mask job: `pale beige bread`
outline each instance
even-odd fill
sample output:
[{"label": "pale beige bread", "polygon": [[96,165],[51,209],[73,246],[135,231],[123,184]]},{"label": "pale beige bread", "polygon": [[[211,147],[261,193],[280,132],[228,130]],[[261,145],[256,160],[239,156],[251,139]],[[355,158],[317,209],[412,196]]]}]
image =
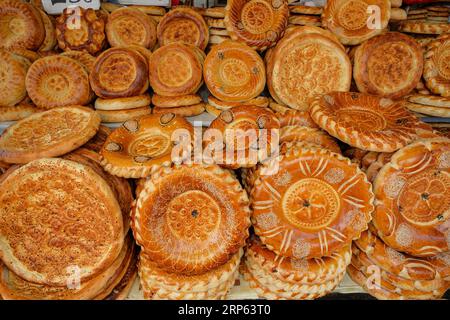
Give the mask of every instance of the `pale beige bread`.
[{"label": "pale beige bread", "polygon": [[426,82],[427,87],[434,93],[446,97],[450,97],[450,37],[447,35],[442,35],[429,43],[428,49],[425,55],[425,62],[423,76]]},{"label": "pale beige bread", "polygon": [[132,109],[118,110],[96,110],[96,112],[100,117],[102,122],[108,123],[123,122],[132,119],[151,114],[151,109],[148,105],[144,107],[141,107]]},{"label": "pale beige bread", "polygon": [[[71,280],[70,267],[79,266],[79,281],[86,281],[98,275],[118,257],[124,242],[122,215],[120,207],[109,185],[89,167],[71,161],[54,158],[47,158],[33,161],[15,170],[1,181],[0,204],[0,226],[1,242],[0,249],[3,262],[8,268],[20,277],[30,282],[55,286],[66,286]],[[40,235],[35,234],[36,230],[41,230]],[[24,205],[28,210],[23,210]]]},{"label": "pale beige bread", "polygon": [[205,103],[201,102],[193,105],[174,107],[169,108],[154,106],[152,112],[155,114],[172,113],[183,117],[187,117],[199,115],[205,111]]},{"label": "pale beige bread", "polygon": [[66,56],[78,61],[79,62],[86,68],[89,73],[93,70],[95,63],[96,58],[90,54],[86,52],[80,51],[71,50],[63,52],[59,55],[64,56]]},{"label": "pale beige bread", "polygon": [[214,18],[224,18],[225,16],[225,7],[211,7],[209,8],[197,8],[202,16]]},{"label": "pale beige bread", "polygon": [[167,272],[163,269],[159,268],[156,264],[141,253],[139,264],[139,270],[141,277],[141,282],[146,292],[146,296],[153,294],[156,298],[162,298],[164,294],[168,294],[174,292],[182,293],[187,295],[192,294],[201,297],[202,293],[207,298],[211,297],[220,292],[225,283],[234,282],[236,273],[238,272],[239,265],[243,254],[243,249],[240,249],[237,253],[233,255],[229,261],[218,267],[207,271],[206,273],[198,275],[186,275]]},{"label": "pale beige bread", "polygon": [[148,176],[156,171],[162,166],[170,166],[172,163],[172,153],[173,145],[171,140],[178,129],[180,134],[188,133],[193,134],[193,129],[191,124],[186,120],[171,113],[159,115],[148,115],[144,116],[124,122],[122,126],[109,135],[100,152],[102,158],[101,163],[105,170],[113,175],[128,178],[142,178]]},{"label": "pale beige bread", "polygon": [[[334,33],[344,45],[354,45],[359,44],[368,39],[383,32],[387,26],[390,18],[391,8],[389,0],[328,0],[322,15],[322,25]],[[379,21],[369,20],[373,14],[369,6],[377,6],[379,11]],[[377,21],[380,25],[374,25]]]},{"label": "pale beige bread", "polygon": [[[353,239],[359,238],[361,232],[367,229],[373,209],[374,196],[371,190],[371,185],[362,171],[348,159],[336,153],[314,147],[292,146],[275,158],[278,165],[276,173],[269,175],[260,173],[270,169],[270,164],[263,164],[258,167],[256,173],[257,177],[250,193],[253,226],[256,233],[267,248],[282,256],[300,259],[326,256],[349,245]],[[327,208],[323,210],[318,208]]]},{"label": "pale beige bread", "polygon": [[288,7],[291,14],[297,14],[316,15],[321,15],[323,11],[323,7],[308,6],[302,5],[292,5]]},{"label": "pale beige bread", "polygon": [[37,60],[29,67],[25,83],[28,94],[34,104],[40,108],[49,109],[57,107],[75,105],[87,105],[92,98],[92,92],[89,83],[89,75],[87,69],[81,63],[76,60],[66,56],[52,55]]},{"label": "pale beige bread", "polygon": [[369,151],[386,152],[393,152],[410,143],[417,137],[416,128],[418,119],[406,109],[403,101],[396,101],[376,96],[353,92],[332,92],[315,99],[311,105],[310,112],[312,118],[319,126],[331,135],[352,146]]},{"label": "pale beige bread", "polygon": [[193,9],[188,7],[176,7],[167,13],[166,13],[158,24],[157,29],[157,36],[159,45],[162,46],[172,43],[178,42],[190,45],[194,45],[204,51],[208,43],[209,33],[208,26],[203,17]]},{"label": "pale beige bread", "polygon": [[428,105],[419,104],[410,102],[405,102],[404,104],[406,108],[414,112],[424,114],[430,116],[440,117],[444,117],[445,118],[450,117],[450,108],[446,107],[440,107]]},{"label": "pale beige bread", "polygon": [[131,7],[127,7],[116,10],[108,16],[108,19],[105,28],[108,41],[111,46],[122,46],[137,45],[152,49],[157,42],[156,29],[156,25],[148,15],[137,9]]},{"label": "pale beige bread", "polygon": [[2,18],[0,22],[0,38],[1,40],[0,47],[7,49],[17,47],[33,50],[37,50],[41,45],[45,38],[45,28],[40,14],[38,9],[32,5],[28,3],[16,0],[5,0],[0,2],[0,15]]},{"label": "pale beige bread", "polygon": [[210,28],[209,31],[210,35],[210,39],[209,43],[211,43],[211,36],[215,35],[224,36],[228,36],[229,38],[229,34],[227,30],[225,29],[214,28]]},{"label": "pale beige bread", "polygon": [[[147,180],[132,212],[132,226],[137,243],[141,246],[142,253],[160,268],[168,272],[189,275],[201,275],[230,261],[243,247],[249,235],[250,219],[250,212],[247,194],[233,173],[216,165],[196,164],[174,165],[170,168],[160,168]],[[182,188],[174,188],[175,185]]]},{"label": "pale beige bread", "polygon": [[262,51],[276,44],[279,38],[281,38],[287,26],[289,14],[288,4],[286,1],[256,0],[228,0],[225,8],[226,12],[224,22],[232,40],[243,42],[254,49]]},{"label": "pale beige bread", "polygon": [[53,50],[55,47],[57,43],[56,38],[56,34],[54,25],[52,21],[46,13],[41,9],[37,8],[41,17],[44,26],[45,32],[45,37],[43,41],[38,50],[39,51],[46,51]]},{"label": "pale beige bread", "polygon": [[292,25],[297,25],[316,26],[322,26],[321,19],[319,16],[298,15],[293,15],[289,17],[289,24]]},{"label": "pale beige bread", "polygon": [[366,41],[355,50],[353,74],[356,84],[360,92],[372,94],[393,99],[397,99],[411,92],[417,85],[421,78],[423,67],[423,51],[418,43],[412,37],[396,32],[389,32],[376,36]]},{"label": "pale beige bread", "polygon": [[397,20],[395,21],[406,20],[407,18],[407,14],[405,10],[404,9],[396,8],[391,8],[390,20]]},{"label": "pale beige bread", "polygon": [[232,39],[227,35],[210,35],[209,39],[209,43],[210,45],[219,44],[225,41],[229,41]]},{"label": "pale beige bread", "polygon": [[450,96],[449,98],[431,95],[425,95],[416,94],[412,95],[409,95],[407,98],[408,101],[418,104],[437,107],[448,108],[450,109]]},{"label": "pale beige bread", "polygon": [[0,121],[15,121],[23,119],[37,112],[44,111],[37,108],[33,105],[28,103],[18,103],[20,104],[10,107],[0,107]]},{"label": "pale beige bread", "polygon": [[402,0],[392,0],[390,1],[391,3],[391,7],[394,8],[400,8],[402,5]]},{"label": "pale beige bread", "polygon": [[384,242],[396,250],[420,257],[431,257],[449,250],[448,232],[441,226],[446,226],[449,220],[450,206],[449,196],[450,178],[449,174],[450,168],[449,156],[450,152],[450,139],[440,138],[418,140],[396,152],[392,157],[390,162],[381,169],[374,182],[374,191],[377,201],[377,205],[373,214],[373,222],[377,233]]},{"label": "pale beige bread", "polygon": [[0,160],[11,163],[26,163],[35,159],[47,157],[60,156],[77,148],[85,143],[94,136],[100,124],[100,120],[93,110],[85,107],[77,106],[71,107],[62,107],[43,112],[37,113],[17,122],[6,129],[0,137]]},{"label": "pale beige bread", "polygon": [[152,100],[149,94],[144,94],[144,95],[122,98],[113,98],[109,99],[97,98],[95,102],[95,110],[104,110],[108,111],[117,110],[124,110],[140,108],[145,107],[149,107]]},{"label": "pale beige bread", "polygon": [[205,111],[210,114],[214,116],[215,117],[217,117],[221,114],[222,110],[216,108],[208,103],[206,103],[205,106]]},{"label": "pale beige bread", "polygon": [[193,94],[181,96],[168,97],[159,95],[154,93],[153,98],[153,105],[160,108],[169,108],[194,105],[202,102],[202,100],[201,96],[197,94]]},{"label": "pale beige bread", "polygon": [[108,287],[109,283],[112,282],[122,275],[123,269],[129,261],[134,246],[132,237],[128,236],[122,248],[120,253],[113,263],[104,270],[97,276],[89,280],[80,282],[80,288],[69,288],[65,285],[59,287],[33,283],[20,278],[5,266],[0,263],[0,294],[7,300],[85,300],[94,298]]},{"label": "pale beige bread", "polygon": [[399,31],[404,32],[414,33],[421,34],[439,34],[446,33],[450,32],[450,24],[444,23],[419,22],[411,21],[401,21],[399,24]]},{"label": "pale beige bread", "polygon": [[[293,109],[304,111],[308,109],[311,101],[314,96],[334,91],[349,91],[351,84],[351,62],[342,46],[333,35],[317,27],[306,26],[290,29],[278,43],[271,54],[267,67],[267,84],[272,97],[280,104],[288,106]],[[322,61],[328,61],[325,65]]]},{"label": "pale beige bread", "polygon": [[246,101],[240,102],[228,102],[222,101],[218,99],[211,95],[208,98],[208,103],[212,106],[220,110],[226,110],[230,109],[234,107],[245,105],[252,106],[256,106],[264,108],[268,106],[270,100],[266,97],[261,96]]},{"label": "pale beige bread", "polygon": [[0,49],[0,106],[11,107],[23,100],[26,96],[27,92],[26,93],[25,81],[28,70],[30,66],[30,61],[27,59],[21,56],[2,49]]},{"label": "pale beige bread", "polygon": [[206,17],[204,19],[209,28],[213,28],[226,29],[226,28],[225,24],[224,19],[218,19],[214,18]]}]

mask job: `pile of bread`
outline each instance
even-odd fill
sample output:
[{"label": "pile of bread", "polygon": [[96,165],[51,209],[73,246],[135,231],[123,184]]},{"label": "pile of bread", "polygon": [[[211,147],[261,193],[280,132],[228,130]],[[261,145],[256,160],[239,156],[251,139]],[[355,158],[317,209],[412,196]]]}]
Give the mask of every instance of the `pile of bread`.
[{"label": "pile of bread", "polygon": [[[450,285],[450,141],[447,120],[441,120],[433,127],[420,119],[425,115],[447,117],[450,109],[450,25],[418,21],[423,26],[410,29],[412,21],[391,18],[399,4],[377,0],[381,20],[376,28],[367,24],[368,8],[374,0],[329,0],[324,8],[290,5],[284,0],[229,0],[224,8],[198,9],[180,6],[169,10],[147,6],[120,6],[103,2],[101,10],[71,8],[56,17],[47,16],[35,1],[0,0],[0,34],[6,35],[0,45],[0,120],[17,120],[0,135],[0,296],[5,299],[123,299],[128,293],[137,273],[145,299],[225,299],[240,273],[259,297],[269,299],[316,299],[332,292],[347,274],[371,295],[381,299],[440,299]],[[186,118],[206,111],[214,118],[207,128],[194,127]],[[99,123],[120,122],[114,132]],[[204,83],[209,95],[204,101],[198,92]],[[22,21],[12,33],[7,23]],[[249,130],[255,134],[249,137],[236,134]],[[418,33],[432,34],[426,42]]]}]

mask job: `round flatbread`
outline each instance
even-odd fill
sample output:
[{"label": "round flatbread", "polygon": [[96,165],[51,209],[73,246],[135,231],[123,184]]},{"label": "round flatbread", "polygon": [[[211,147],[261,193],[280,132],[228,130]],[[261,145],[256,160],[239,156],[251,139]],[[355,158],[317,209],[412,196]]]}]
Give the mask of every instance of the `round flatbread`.
[{"label": "round flatbread", "polygon": [[361,44],[356,50],[354,58],[354,66],[353,73],[355,81],[359,91],[362,92],[385,97],[393,99],[397,99],[411,92],[417,85],[421,78],[423,69],[423,53],[421,48],[414,38],[408,36],[397,32],[389,32],[376,36]]},{"label": "round flatbread", "polygon": [[432,256],[450,249],[449,232],[445,227],[450,219],[450,161],[450,140],[443,138],[420,140],[401,149],[392,156],[391,161],[380,170],[374,182],[374,191],[378,202],[373,217],[373,223],[384,242],[393,248],[420,257]]},{"label": "round flatbread", "polygon": [[442,37],[431,42],[425,55],[425,65],[423,75],[427,86],[433,93],[441,95],[445,97],[450,97],[450,37]]},{"label": "round flatbread", "polygon": [[152,100],[149,94],[144,94],[144,95],[122,98],[117,98],[107,99],[97,98],[95,102],[95,110],[124,110],[140,108],[145,107],[149,107]]},{"label": "round flatbread", "polygon": [[0,49],[0,107],[10,107],[14,106],[26,97],[25,77],[30,66],[30,61],[23,57],[5,50]]},{"label": "round flatbread", "polygon": [[323,7],[314,6],[296,5],[291,5],[293,6],[289,6],[289,9],[290,13],[297,14],[317,15],[321,15],[323,11]]},{"label": "round flatbread", "polygon": [[106,24],[106,33],[109,44],[113,47],[118,46],[138,45],[150,49],[154,47],[157,39],[156,34],[156,25],[149,16],[139,10],[132,7],[125,7],[114,11],[113,13],[108,16],[108,20]]},{"label": "round flatbread", "polygon": [[252,48],[258,50],[263,50],[274,45],[282,36],[287,25],[287,21],[289,16],[289,11],[287,2],[283,1],[257,0],[228,0],[226,8],[226,12],[224,20],[228,32],[232,40],[240,41],[245,43]]},{"label": "round flatbread", "polygon": [[265,68],[264,63],[260,56],[252,49],[246,45],[233,41],[226,41],[218,45],[212,47],[206,58],[203,71],[205,82],[212,95],[223,101],[236,102],[246,101],[256,97],[263,91],[265,84]]},{"label": "round flatbread", "polygon": [[210,114],[214,116],[216,118],[221,114],[222,110],[215,108],[216,107],[209,105],[211,104],[206,103],[205,106],[205,111]]},{"label": "round flatbread", "polygon": [[96,112],[100,117],[102,122],[107,123],[121,123],[126,121],[132,119],[140,117],[151,114],[151,109],[149,106],[136,108],[121,110],[96,110]]},{"label": "round flatbread", "polygon": [[0,121],[15,121],[23,119],[33,114],[42,111],[44,111],[37,108],[32,104],[28,103],[19,103],[18,105],[11,107],[0,107]]},{"label": "round flatbread", "polygon": [[178,129],[180,134],[186,133],[193,135],[193,127],[187,120],[170,113],[159,115],[149,115],[136,119],[126,121],[121,127],[117,129],[109,136],[100,152],[102,159],[102,166],[109,172],[114,175],[129,178],[139,178],[148,176],[162,166],[166,167],[172,165],[172,149],[173,147],[172,140]]},{"label": "round flatbread", "polygon": [[332,92],[315,99],[311,105],[310,113],[314,121],[323,129],[333,136],[350,145],[364,150],[382,152],[393,152],[408,144],[416,138],[416,126],[418,119],[409,112],[405,107],[402,101],[393,101],[389,99],[358,93]]},{"label": "round flatbread", "polygon": [[304,127],[315,128],[319,129],[320,127],[314,122],[309,113],[310,112],[304,111],[288,110],[283,113],[277,112],[276,115],[280,122],[280,128],[291,126],[299,126]]},{"label": "round flatbread", "polygon": [[67,160],[48,158],[33,161],[15,170],[1,181],[0,204],[0,226],[1,242],[0,249],[3,261],[9,269],[22,278],[35,283],[58,286],[67,286],[76,271],[80,281],[92,279],[101,272],[117,258],[123,245],[123,226],[121,209],[109,185],[89,167]]},{"label": "round flatbread", "polygon": [[173,9],[164,15],[157,28],[157,34],[159,45],[162,46],[172,43],[177,42],[196,46],[202,50],[204,50],[208,44],[209,34],[208,26],[202,16],[194,10],[190,8],[182,7],[184,8],[177,8]]},{"label": "round flatbread", "polygon": [[0,37],[1,41],[0,46],[2,48],[8,49],[16,47],[33,50],[37,50],[41,45],[45,37],[45,28],[40,14],[37,8],[28,3],[14,0],[5,0],[0,2],[0,14],[1,18],[0,25]]},{"label": "round flatbread", "polygon": [[160,108],[169,108],[185,106],[189,106],[203,102],[201,96],[197,94],[193,94],[181,96],[169,97],[161,96],[157,94],[154,94],[153,99],[153,104],[156,106]]},{"label": "round flatbread", "polygon": [[325,35],[320,32],[312,32],[311,29],[320,29],[313,27],[300,27],[290,30],[274,49],[267,67],[268,88],[273,98],[280,104],[305,112],[309,107],[311,100],[314,96],[334,91],[346,91],[350,89],[352,74],[351,63],[341,44],[337,44],[329,35]]},{"label": "round flatbread", "polygon": [[90,83],[93,90],[97,96],[107,99],[110,98],[129,97],[141,95],[147,90],[149,85],[148,74],[148,66],[147,59],[142,55],[136,51],[122,47],[115,47],[105,51],[98,56],[90,76]]},{"label": "round flatbread", "polygon": [[374,196],[371,190],[371,186],[363,172],[348,159],[324,149],[292,147],[275,159],[278,164],[278,170],[272,175],[261,174],[262,170],[270,170],[270,164],[262,164],[256,172],[257,176],[250,194],[251,199],[252,215],[252,220],[255,232],[269,249],[279,255],[300,259],[326,256],[349,245],[353,239],[359,238],[361,232],[367,229],[373,209]]},{"label": "round flatbread", "polygon": [[76,105],[87,105],[92,98],[92,93],[89,84],[89,76],[85,67],[77,61],[69,57],[53,55],[36,60],[30,67],[27,74],[25,83],[28,94],[34,104],[40,108],[48,109],[65,106]]},{"label": "round flatbread", "polygon": [[85,143],[96,134],[100,124],[100,119],[93,110],[85,107],[76,107],[74,106],[57,108],[47,111],[34,114],[29,117],[19,121],[7,128],[0,137],[0,160],[10,163],[26,163],[32,160],[40,158],[59,156],[71,151],[79,147]]},{"label": "round flatbread", "polygon": [[[273,112],[268,109],[254,106],[240,106],[224,111],[213,121],[205,132],[204,136],[211,137],[205,140],[206,145],[212,144],[217,148],[213,148],[211,155],[215,162],[225,167],[235,169],[242,167],[251,167],[271,156],[274,148],[273,143],[278,147],[278,137],[279,121]],[[215,139],[215,133],[220,133],[222,138],[222,144],[220,149],[215,145],[218,143]]]},{"label": "round flatbread", "polygon": [[[322,15],[322,25],[334,33],[344,45],[354,45],[359,44],[368,39],[379,34],[387,27],[390,17],[390,0],[328,0]],[[372,18],[375,11],[377,15],[377,19]],[[375,5],[377,10],[372,9]]]},{"label": "round flatbread", "polygon": [[141,247],[144,254],[159,267],[169,272],[189,275],[202,274],[225,263],[244,246],[250,225],[250,213],[247,196],[239,182],[230,171],[222,169],[216,165],[203,165],[193,164],[161,169],[148,179],[138,199],[133,214],[133,228],[138,243]]},{"label": "round flatbread", "polygon": [[56,36],[59,48],[65,51],[72,50],[84,51],[94,55],[99,52],[103,48],[106,41],[105,28],[105,18],[101,15],[100,11],[96,11],[92,9],[86,9],[79,7],[75,7],[73,8],[66,8],[60,16],[56,20]]},{"label": "round flatbread", "polygon": [[291,25],[298,25],[311,26],[315,26],[319,27],[322,25],[321,20],[319,16],[299,15],[292,15],[294,16],[290,16],[288,21],[290,26]]},{"label": "round flatbread", "polygon": [[150,84],[155,93],[162,96],[178,96],[192,94],[196,93],[203,83],[202,72],[204,57],[197,47],[180,43],[172,43],[156,49],[150,59],[149,67],[150,75]]}]

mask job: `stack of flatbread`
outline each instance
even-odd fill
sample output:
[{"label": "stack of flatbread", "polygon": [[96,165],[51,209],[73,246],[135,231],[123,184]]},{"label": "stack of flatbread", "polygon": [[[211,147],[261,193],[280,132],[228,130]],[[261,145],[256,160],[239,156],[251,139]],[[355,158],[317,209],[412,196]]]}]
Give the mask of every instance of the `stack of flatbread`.
[{"label": "stack of flatbread", "polygon": [[98,152],[110,131],[100,125],[100,117],[91,109],[84,107],[62,107],[32,115],[10,126],[0,137],[0,156],[2,163],[11,165],[2,176],[0,188],[0,296],[4,299],[25,300],[60,299],[126,299],[137,274],[137,250],[129,229],[129,215],[133,198],[129,181],[109,174],[102,169]]},{"label": "stack of flatbread", "polygon": [[431,5],[433,6],[424,7],[413,9],[408,10],[407,15],[407,21],[402,21],[399,25],[399,31],[411,33],[422,34],[438,34],[445,33],[450,31],[449,17],[450,7],[442,5]]},{"label": "stack of flatbread", "polygon": [[225,7],[212,7],[210,8],[198,8],[196,9],[204,18],[209,28],[209,41],[208,46],[210,47],[213,45],[221,43],[226,40],[231,40],[231,39],[225,25],[224,19],[225,15]]},{"label": "stack of flatbread", "polygon": [[290,5],[289,8],[290,13],[289,22],[288,26],[304,25],[305,26],[321,26],[321,19],[320,15],[322,14],[323,8],[319,7],[300,5]]}]

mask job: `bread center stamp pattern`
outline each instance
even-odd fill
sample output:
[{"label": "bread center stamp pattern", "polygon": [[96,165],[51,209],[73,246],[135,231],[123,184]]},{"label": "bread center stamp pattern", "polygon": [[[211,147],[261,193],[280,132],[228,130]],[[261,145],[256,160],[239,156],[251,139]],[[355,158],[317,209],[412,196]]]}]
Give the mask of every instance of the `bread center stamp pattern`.
[{"label": "bread center stamp pattern", "polygon": [[300,229],[315,231],[327,227],[336,217],[340,209],[340,203],[339,196],[335,190],[326,182],[313,178],[301,180],[290,186],[283,197],[282,204],[285,216],[292,224]]},{"label": "bread center stamp pattern", "polygon": [[207,241],[209,237],[213,234],[220,225],[221,215],[220,207],[213,198],[206,193],[198,190],[192,190],[183,193],[172,199],[168,205],[167,212],[167,220],[168,226],[176,237],[185,241]]},{"label": "bread center stamp pattern", "polygon": [[[373,209],[373,196],[370,185],[365,176],[356,166],[338,154],[329,151],[325,149],[317,149],[313,147],[306,149],[299,146],[292,146],[279,156],[279,171],[272,175],[259,175],[260,170],[268,164],[262,164],[255,173],[256,177],[250,192],[255,232],[269,249],[281,256],[300,259],[318,257],[327,255],[348,245],[354,238],[358,238],[361,232],[367,229],[367,224],[371,218],[370,214]],[[285,177],[287,172],[289,177],[287,185],[278,183]]]},{"label": "bread center stamp pattern", "polygon": [[264,50],[276,44],[277,40],[282,37],[287,26],[289,13],[287,2],[276,0],[231,0],[227,2],[225,18],[224,19],[226,27],[231,39],[245,43],[252,48],[258,50]]}]

